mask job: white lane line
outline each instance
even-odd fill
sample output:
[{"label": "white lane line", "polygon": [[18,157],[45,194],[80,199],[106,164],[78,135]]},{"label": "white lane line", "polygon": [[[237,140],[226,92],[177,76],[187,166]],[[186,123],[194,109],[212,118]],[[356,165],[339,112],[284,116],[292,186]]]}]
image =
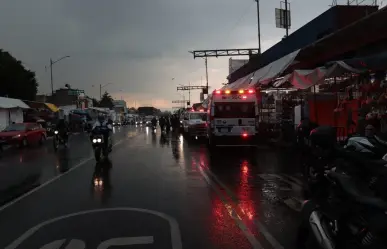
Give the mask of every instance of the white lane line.
[{"label": "white lane line", "polygon": [[[274,249],[284,249],[284,248],[275,238],[268,230],[268,228],[262,223],[255,219],[254,218],[253,222],[258,228],[259,230]],[[215,179],[215,180],[221,187],[225,189],[229,196],[231,197],[235,204],[237,204],[239,203],[238,199],[234,193],[224,184],[218,179],[218,177],[209,170],[206,171]],[[272,180],[274,176],[270,176]]]},{"label": "white lane line", "polygon": [[[34,193],[46,186],[57,180],[73,171],[81,166],[94,159],[94,157],[90,157],[88,158],[83,160],[74,166],[64,173],[61,174],[49,180],[33,189],[29,191],[15,199],[0,207],[0,212],[13,205],[23,199]],[[126,139],[123,139],[112,145],[115,146],[123,142]]]},{"label": "white lane line", "polygon": [[97,248],[98,249],[107,249],[111,247],[122,246],[137,245],[152,244],[154,243],[154,239],[153,236],[144,236],[140,237],[127,237],[110,239],[101,243]]},{"label": "white lane line", "polygon": [[4,249],[16,249],[21,244],[35,234],[39,230],[44,227],[51,224],[65,219],[83,215],[104,212],[115,211],[119,211],[138,212],[151,214],[159,217],[169,222],[171,238],[172,249],[182,249],[181,233],[180,232],[179,226],[176,220],[172,217],[164,213],[152,210],[135,208],[122,207],[124,208],[117,208],[95,209],[82,211],[65,215],[48,220],[41,223],[31,228],[10,244]]},{"label": "white lane line", "polygon": [[213,189],[219,197],[222,202],[228,211],[228,212],[230,216],[236,223],[242,232],[248,240],[254,249],[264,249],[257,239],[255,237],[249,230],[237,214],[235,210],[231,207],[226,200],[226,199],[217,186],[211,180],[207,174],[205,173],[200,165],[197,166],[197,167],[199,171],[202,175],[205,180]]}]

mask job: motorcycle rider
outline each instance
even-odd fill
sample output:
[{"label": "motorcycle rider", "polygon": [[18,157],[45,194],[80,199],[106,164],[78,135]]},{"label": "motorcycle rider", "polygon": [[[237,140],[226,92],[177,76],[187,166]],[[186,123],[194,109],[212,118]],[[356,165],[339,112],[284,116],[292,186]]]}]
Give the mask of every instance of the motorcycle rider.
[{"label": "motorcycle rider", "polygon": [[111,132],[113,129],[111,122],[112,123],[110,119],[107,120],[105,117],[101,112],[98,116],[97,120],[94,124],[92,128],[91,137],[93,136],[93,132],[100,127],[105,127],[107,128],[107,132],[104,134],[104,138],[107,143],[110,153],[112,150],[112,139]]},{"label": "motorcycle rider", "polygon": [[66,120],[65,119],[64,111],[63,110],[59,110],[58,113],[58,121],[55,127],[55,130],[57,130],[59,134],[58,134],[63,140],[65,144],[65,147],[67,147],[68,139],[69,126]]}]

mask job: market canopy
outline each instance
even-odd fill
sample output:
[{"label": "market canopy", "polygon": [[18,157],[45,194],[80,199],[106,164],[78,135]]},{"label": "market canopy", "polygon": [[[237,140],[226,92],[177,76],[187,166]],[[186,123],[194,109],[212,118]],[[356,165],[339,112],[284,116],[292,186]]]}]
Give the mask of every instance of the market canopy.
[{"label": "market canopy", "polygon": [[327,70],[323,67],[319,67],[312,70],[295,70],[291,73],[276,81],[273,84],[274,87],[279,87],[285,83],[288,82],[297,89],[307,89],[317,84],[321,84],[325,79]]},{"label": "market canopy", "polygon": [[255,87],[261,84],[266,85],[272,81],[275,78],[282,74],[295,60],[300,50],[297,50],[273,62],[262,68],[257,70],[254,72],[242,78],[231,84],[225,86],[226,88],[231,89],[247,88],[251,87]]},{"label": "market canopy", "polygon": [[18,99],[9,98],[1,97],[0,98],[0,109],[9,109],[16,108],[29,109],[30,107],[22,101]]}]

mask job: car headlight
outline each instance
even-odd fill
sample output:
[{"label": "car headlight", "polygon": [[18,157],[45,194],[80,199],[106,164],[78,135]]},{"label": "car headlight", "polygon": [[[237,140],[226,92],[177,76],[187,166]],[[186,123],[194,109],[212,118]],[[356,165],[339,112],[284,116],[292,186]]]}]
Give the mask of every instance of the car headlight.
[{"label": "car headlight", "polygon": [[19,134],[12,137],[14,139],[21,137],[21,135]]},{"label": "car headlight", "polygon": [[58,134],[59,132],[58,131],[54,131],[54,134]]},{"label": "car headlight", "polygon": [[93,143],[97,143],[97,139],[93,139],[93,141],[92,139]]}]

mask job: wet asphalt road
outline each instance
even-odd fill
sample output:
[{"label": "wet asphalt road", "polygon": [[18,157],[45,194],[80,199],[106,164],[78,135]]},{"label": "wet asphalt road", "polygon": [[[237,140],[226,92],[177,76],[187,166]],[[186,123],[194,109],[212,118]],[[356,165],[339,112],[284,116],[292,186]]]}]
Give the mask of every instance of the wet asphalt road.
[{"label": "wet asphalt road", "polygon": [[4,158],[0,159],[0,200],[3,202],[21,191],[32,190],[0,207],[0,248],[52,249],[115,248],[209,248],[276,248],[295,248],[294,241],[299,219],[299,211],[301,200],[301,184],[297,166],[297,157],[293,152],[260,146],[257,151],[237,148],[226,148],[210,154],[205,145],[199,141],[190,142],[180,137],[176,138],[153,133],[145,127],[121,127],[115,129],[114,138],[115,147],[110,155],[110,162],[100,167],[95,163],[87,136],[83,134],[71,136],[70,149],[53,152],[51,140],[45,146],[7,152]]}]

